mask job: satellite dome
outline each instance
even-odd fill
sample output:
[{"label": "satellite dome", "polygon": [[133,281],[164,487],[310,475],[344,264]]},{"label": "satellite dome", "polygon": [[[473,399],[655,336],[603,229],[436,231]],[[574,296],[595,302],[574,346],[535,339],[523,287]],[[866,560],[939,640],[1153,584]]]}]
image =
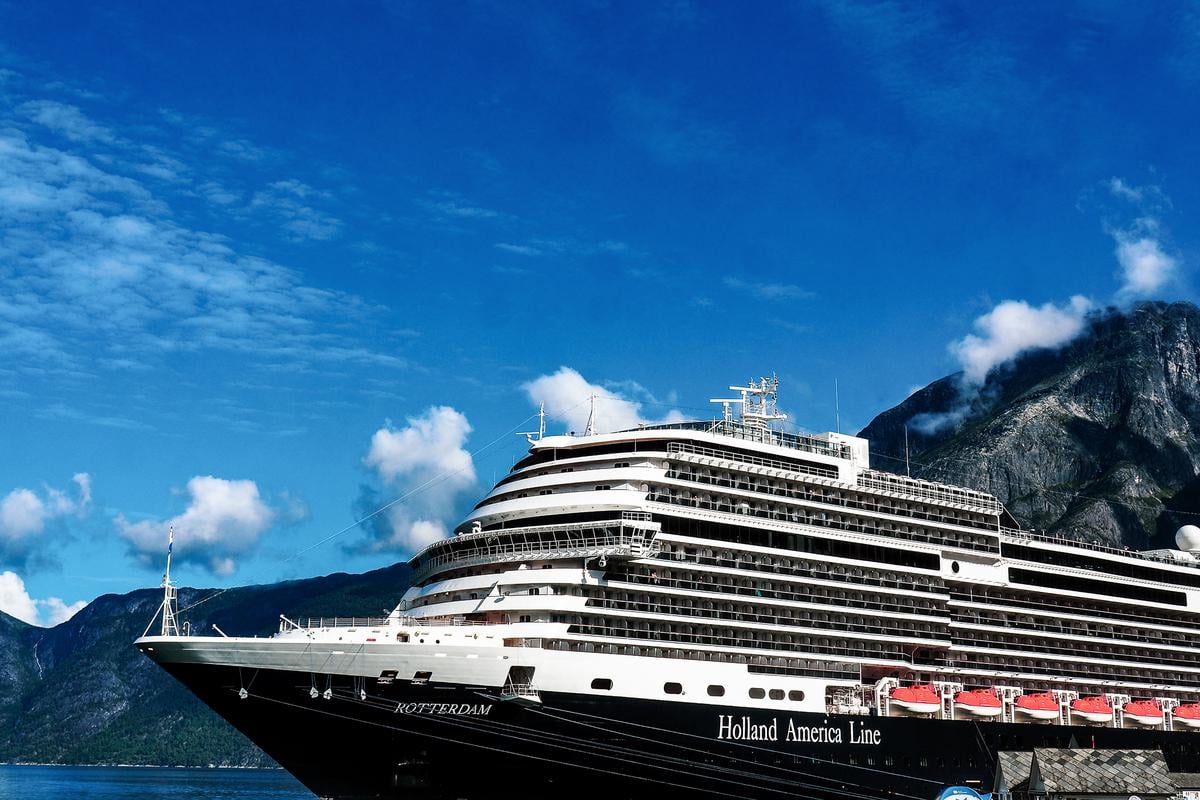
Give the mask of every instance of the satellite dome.
[{"label": "satellite dome", "polygon": [[1184,525],[1178,529],[1175,539],[1179,549],[1186,551],[1193,552],[1200,551],[1200,528],[1195,525]]}]

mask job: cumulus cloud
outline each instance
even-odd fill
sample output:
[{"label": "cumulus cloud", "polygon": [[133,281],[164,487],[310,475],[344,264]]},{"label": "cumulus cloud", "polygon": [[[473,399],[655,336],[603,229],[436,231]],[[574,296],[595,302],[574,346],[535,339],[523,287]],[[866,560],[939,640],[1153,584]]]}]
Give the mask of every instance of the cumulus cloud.
[{"label": "cumulus cloud", "polygon": [[1173,208],[1170,198],[1156,185],[1134,185],[1118,177],[1114,177],[1104,184],[1109,200],[1115,207],[1110,209],[1106,230],[1115,242],[1114,252],[1120,269],[1121,285],[1114,298],[1118,304],[1123,305],[1141,299],[1158,296],[1177,281],[1181,265],[1178,258],[1170,253],[1162,217]]},{"label": "cumulus cloud", "polygon": [[[422,416],[407,418],[405,427],[395,428],[389,423],[374,433],[364,464],[374,473],[391,500],[400,500],[373,519],[368,529],[369,539],[349,547],[352,552],[413,552],[448,535],[448,525],[457,511],[461,494],[477,485],[473,456],[464,447],[472,429],[465,415],[448,406],[430,407]],[[374,487],[364,487],[357,504],[361,514],[369,513],[382,505],[380,491]]]},{"label": "cumulus cloud", "polygon": [[1166,252],[1161,238],[1161,225],[1154,218],[1142,218],[1129,228],[1111,232],[1116,244],[1115,253],[1122,272],[1123,283],[1117,294],[1117,301],[1124,302],[1155,296],[1176,279],[1179,267],[1178,260]]},{"label": "cumulus cloud", "polygon": [[548,416],[567,425],[568,429],[581,433],[585,430],[590,410],[590,397],[597,397],[595,427],[598,432],[608,432],[633,428],[646,423],[677,421],[683,419],[682,414],[672,409],[659,419],[650,418],[643,413],[643,402],[627,395],[641,395],[651,402],[657,402],[637,383],[610,384],[613,389],[587,381],[578,371],[563,365],[556,373],[540,376],[522,387],[533,404],[544,403]]},{"label": "cumulus cloud", "polygon": [[36,599],[30,596],[21,577],[12,571],[0,572],[0,611],[32,625],[44,627],[52,627],[68,620],[76,613],[88,604],[84,600],[68,604],[59,597],[51,597],[44,599]]},{"label": "cumulus cloud", "polygon": [[81,472],[72,476],[77,489],[72,493],[46,485],[39,492],[26,488],[15,488],[0,500],[0,564],[28,566],[30,558],[36,554],[44,543],[44,534],[49,526],[69,516],[85,517],[92,507],[92,487],[90,475]]},{"label": "cumulus cloud", "polygon": [[235,571],[238,558],[253,550],[263,535],[279,519],[279,512],[264,501],[256,483],[251,480],[230,480],[209,476],[195,476],[185,486],[190,502],[182,513],[166,520],[144,520],[132,522],[120,513],[115,520],[119,534],[127,540],[132,554],[145,564],[156,565],[164,558],[168,529],[174,527],[174,555],[177,561],[196,563],[218,576],[228,576]]},{"label": "cumulus cloud", "polygon": [[1023,300],[1006,300],[974,321],[978,334],[969,334],[949,347],[962,367],[964,381],[971,385],[980,385],[994,368],[1009,361],[1026,352],[1037,349],[1058,347],[1072,340],[1082,331],[1087,313],[1093,308],[1092,302],[1085,297],[1076,295],[1062,307],[1048,302],[1036,308]]}]

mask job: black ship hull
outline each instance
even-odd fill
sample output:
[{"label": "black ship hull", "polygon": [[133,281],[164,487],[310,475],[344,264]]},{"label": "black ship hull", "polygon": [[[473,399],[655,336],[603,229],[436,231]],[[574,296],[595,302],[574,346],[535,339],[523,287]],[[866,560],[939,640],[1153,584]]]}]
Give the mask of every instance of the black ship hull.
[{"label": "black ship hull", "polygon": [[1040,746],[1161,749],[1173,771],[1200,771],[1200,731],[1174,731],[781,712],[714,705],[554,693],[503,699],[495,688],[395,682],[383,685],[371,679],[167,662],[165,668],[320,797],[478,799],[546,797],[661,798],[933,798],[944,785],[968,785],[990,790],[997,750],[1027,750]]}]

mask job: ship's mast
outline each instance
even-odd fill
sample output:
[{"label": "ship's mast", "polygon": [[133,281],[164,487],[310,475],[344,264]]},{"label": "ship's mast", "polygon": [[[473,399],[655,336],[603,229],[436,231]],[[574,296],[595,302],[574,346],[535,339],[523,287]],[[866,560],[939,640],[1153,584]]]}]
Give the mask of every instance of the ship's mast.
[{"label": "ship's mast", "polygon": [[539,419],[538,431],[527,431],[521,432],[517,435],[524,435],[529,443],[532,444],[540,440],[545,436],[546,420],[545,404],[542,401],[539,405],[539,411],[537,415]]},{"label": "ship's mast", "polygon": [[740,398],[731,398],[711,399],[710,402],[723,404],[723,422],[734,422],[731,407],[735,404],[739,406],[738,422],[748,427],[767,429],[772,421],[786,420],[786,415],[778,412],[776,407],[779,381],[775,374],[769,378],[763,377],[757,382],[751,380],[744,386],[729,386],[732,391],[740,392]]},{"label": "ship's mast", "polygon": [[179,631],[176,620],[177,598],[177,590],[170,578],[170,572],[174,539],[173,526],[169,528],[166,565],[161,585],[164,591],[164,595],[161,609],[162,617],[161,636],[179,636]]}]

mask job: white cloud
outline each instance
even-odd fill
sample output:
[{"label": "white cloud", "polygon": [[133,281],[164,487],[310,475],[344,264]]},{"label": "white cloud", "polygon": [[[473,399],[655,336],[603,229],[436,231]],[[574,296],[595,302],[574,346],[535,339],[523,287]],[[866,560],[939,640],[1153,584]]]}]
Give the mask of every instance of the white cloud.
[{"label": "white cloud", "polygon": [[1059,347],[1075,338],[1083,329],[1086,315],[1093,307],[1092,301],[1078,294],[1062,307],[1049,302],[1037,308],[1022,300],[1005,300],[987,313],[976,319],[974,324],[979,334],[969,334],[949,347],[959,361],[965,383],[977,386],[982,384],[993,369],[1030,350]]},{"label": "white cloud", "polygon": [[1160,294],[1177,280],[1180,266],[1178,259],[1167,251],[1166,237],[1160,216],[1172,208],[1171,199],[1156,185],[1135,186],[1118,177],[1113,177],[1105,184],[1111,197],[1118,201],[1119,215],[1130,221],[1106,226],[1115,243],[1114,252],[1120,267],[1121,285],[1115,296],[1116,302],[1123,305],[1141,299],[1150,298]]},{"label": "white cloud", "polygon": [[277,217],[284,231],[293,241],[314,240],[327,240],[336,236],[342,228],[342,221],[314,207],[310,200],[328,198],[328,192],[319,191],[298,180],[289,179],[273,182],[268,186],[254,193],[250,201],[250,210],[263,210]]},{"label": "white cloud", "polygon": [[68,620],[88,604],[84,600],[68,604],[59,597],[52,597],[42,600],[36,599],[30,596],[21,577],[12,571],[0,572],[0,611],[32,625],[47,627],[52,627]]},{"label": "white cloud", "polygon": [[[189,137],[196,126],[180,123],[181,130],[112,130],[90,119],[79,107],[35,99],[0,107],[0,265],[0,344],[7,366],[24,374],[78,376],[82,370],[119,360],[153,366],[180,352],[217,351],[253,357],[269,364],[303,366],[335,362],[403,368],[405,359],[367,346],[347,322],[377,316],[383,308],[358,296],[308,285],[298,271],[243,251],[228,237],[194,226],[171,212],[174,202],[206,198],[220,219],[231,213],[268,215],[291,239],[326,239],[338,234],[343,224],[321,208],[333,196],[293,179],[272,181],[257,171],[233,177],[208,163],[218,132],[205,133],[203,155]],[[173,135],[177,153],[134,141],[158,134]],[[147,156],[162,168],[147,178]],[[255,179],[264,188],[256,195],[244,186]],[[165,169],[181,181],[164,183]]]},{"label": "white cloud", "polygon": [[[583,434],[590,411],[590,397],[596,395],[596,431],[608,432],[633,428],[645,423],[682,420],[682,414],[672,409],[660,419],[653,419],[643,414],[643,403],[600,385],[588,382],[579,372],[564,365],[556,373],[540,376],[522,387],[533,404],[545,403],[547,415],[567,425],[567,429]],[[635,389],[636,393],[646,395],[644,389],[634,383],[613,384],[626,390]]]},{"label": "white cloud", "polygon": [[[364,464],[376,474],[392,499],[400,498],[369,528],[370,540],[351,548],[360,552],[412,552],[447,535],[447,523],[455,513],[460,496],[477,484],[472,454],[464,448],[472,429],[465,415],[450,407],[430,407],[422,416],[409,418],[405,426],[397,429],[388,424],[374,433]],[[369,512],[382,505],[375,490],[367,489],[358,502],[362,511]]]},{"label": "white cloud", "polygon": [[17,488],[12,490],[0,500],[0,564],[26,565],[33,554],[44,544],[43,535],[48,525],[70,515],[84,516],[90,511],[92,499],[91,478],[87,473],[77,473],[73,477],[77,490],[74,497],[62,490],[46,485],[40,494],[28,488]]},{"label": "white cloud", "polygon": [[1142,218],[1131,228],[1111,232],[1116,243],[1115,254],[1122,271],[1123,283],[1117,295],[1118,301],[1125,302],[1154,296],[1170,284],[1178,274],[1179,262],[1164,251],[1158,222],[1151,218]]},{"label": "white cloud", "polygon": [[111,130],[90,120],[76,106],[48,100],[37,100],[24,103],[20,109],[37,123],[57,132],[71,140],[79,142],[96,141],[106,143],[113,143],[117,138]]},{"label": "white cloud", "polygon": [[0,529],[6,537],[18,538],[42,532],[48,511],[44,502],[29,489],[14,489],[0,503]]},{"label": "white cloud", "polygon": [[815,294],[796,285],[776,282],[753,282],[734,277],[728,277],[723,280],[724,285],[730,288],[748,293],[761,299],[770,300],[799,300],[812,298]]},{"label": "white cloud", "polygon": [[167,520],[146,520],[131,522],[119,514],[115,521],[119,534],[127,540],[132,553],[145,564],[158,564],[165,556],[168,529],[173,527],[175,534],[174,556],[177,560],[199,564],[218,576],[226,576],[235,571],[238,558],[253,550],[262,536],[277,521],[278,513],[263,500],[257,484],[250,480],[230,480],[209,476],[197,476],[189,480],[186,489],[191,501],[185,511]]}]

